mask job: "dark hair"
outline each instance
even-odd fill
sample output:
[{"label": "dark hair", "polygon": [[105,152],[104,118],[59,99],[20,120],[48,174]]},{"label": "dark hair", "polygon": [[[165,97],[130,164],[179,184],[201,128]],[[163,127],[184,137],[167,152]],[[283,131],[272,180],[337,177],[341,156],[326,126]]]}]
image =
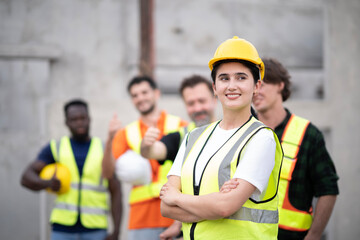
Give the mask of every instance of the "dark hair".
[{"label": "dark hair", "polygon": [[137,76],[133,78],[132,78],[128,84],[127,89],[130,94],[130,90],[133,85],[138,84],[144,82],[148,82],[150,86],[152,89],[156,89],[158,88],[156,83],[151,77],[147,76]]},{"label": "dark hair", "polygon": [[245,60],[235,59],[224,59],[226,60],[221,60],[213,64],[213,68],[211,72],[211,75],[214,85],[215,83],[217,71],[220,65],[224,63],[235,62],[236,62],[240,63],[244,65],[249,69],[252,74],[255,84],[260,78],[260,71],[256,64],[253,63]]},{"label": "dark hair", "polygon": [[88,111],[88,105],[84,100],[80,99],[75,99],[68,101],[64,106],[64,110],[65,116],[67,116],[67,112],[70,107],[73,106],[81,106],[85,107],[86,111]]},{"label": "dark hair", "polygon": [[282,99],[284,102],[290,97],[291,93],[290,87],[291,85],[290,79],[291,77],[288,72],[286,68],[277,60],[273,58],[264,58],[263,60],[265,67],[265,71],[264,82],[267,83],[274,84],[278,84],[282,82],[284,83],[284,87],[281,93],[282,97]]},{"label": "dark hair", "polygon": [[183,97],[183,93],[184,89],[189,87],[191,88],[196,86],[197,85],[202,83],[206,85],[211,93],[212,95],[213,93],[212,85],[210,81],[204,77],[199,75],[192,75],[192,76],[185,78],[181,83],[179,90],[180,93]]}]

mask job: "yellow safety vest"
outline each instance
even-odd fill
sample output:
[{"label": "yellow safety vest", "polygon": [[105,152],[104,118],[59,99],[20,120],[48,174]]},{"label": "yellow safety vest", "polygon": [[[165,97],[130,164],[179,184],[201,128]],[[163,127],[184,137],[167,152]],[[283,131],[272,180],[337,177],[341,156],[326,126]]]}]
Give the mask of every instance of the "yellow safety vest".
[{"label": "yellow safety vest", "polygon": [[[156,180],[153,174],[152,178],[152,182],[150,184],[138,186],[133,187],[130,193],[129,199],[129,203],[132,204],[141,202],[149,200],[154,198],[159,197],[160,190],[163,184],[165,184],[167,180],[167,175],[172,165],[172,161],[166,160],[163,164],[159,166],[159,170],[157,179]],[[140,148],[142,139],[139,121],[135,121],[126,126],[125,130],[126,138],[130,148],[136,153],[140,154]],[[168,134],[177,131],[179,128],[181,121],[179,117],[168,114],[165,116],[164,134]]]},{"label": "yellow safety vest", "polygon": [[308,230],[311,226],[312,222],[312,218],[311,209],[308,211],[302,211],[297,209],[290,203],[288,193],[290,182],[292,178],[292,174],[296,164],[297,160],[297,155],[300,147],[307,128],[309,124],[309,121],[305,119],[292,114],[291,118],[290,118],[283,134],[281,142],[284,152],[284,157],[283,166],[281,172],[280,182],[279,187],[279,228],[292,231],[304,231]]},{"label": "yellow safety vest", "polygon": [[[183,227],[184,239],[212,239],[216,240],[221,239],[277,239],[278,227],[278,200],[277,191],[283,154],[280,143],[275,133],[273,132],[276,143],[275,160],[275,165],[269,179],[267,188],[264,192],[259,201],[249,198],[237,212],[230,216],[222,219],[212,220],[207,220],[195,223],[183,223]],[[183,193],[193,195],[203,195],[218,192],[223,184],[232,178],[243,155],[243,151],[249,141],[259,130],[264,128],[272,130],[252,116],[249,121],[236,131],[232,136],[209,160],[202,174],[199,188],[195,186],[194,175],[196,161],[202,151],[204,146],[212,134],[219,122],[212,123],[208,126],[201,127],[192,131],[188,137],[184,160],[181,173],[181,184]]]},{"label": "yellow safety vest", "polygon": [[57,149],[55,140],[50,141],[50,145],[53,156],[56,161],[66,165],[69,169],[71,173],[71,188],[67,193],[60,195],[56,198],[55,206],[51,214],[50,222],[70,226],[74,225],[77,220],[79,212],[82,225],[87,228],[99,228],[106,229],[108,225],[107,219],[108,211],[108,196],[107,192],[108,186],[108,181],[102,178],[101,170],[103,154],[103,147],[100,138],[92,138],[83,169],[82,177],[80,178],[77,165],[75,159],[72,149],[69,137],[63,137]]}]

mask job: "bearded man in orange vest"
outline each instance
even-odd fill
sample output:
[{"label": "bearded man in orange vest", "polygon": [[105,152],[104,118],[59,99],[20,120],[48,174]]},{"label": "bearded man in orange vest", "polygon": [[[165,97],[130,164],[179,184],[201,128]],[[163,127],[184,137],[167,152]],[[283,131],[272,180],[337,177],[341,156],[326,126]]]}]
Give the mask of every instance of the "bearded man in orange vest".
[{"label": "bearded man in orange vest", "polygon": [[[103,161],[103,175],[107,178],[111,178],[115,171],[115,163],[117,159],[130,149],[140,155],[140,145],[145,133],[149,127],[157,127],[160,131],[160,138],[165,135],[178,130],[181,127],[185,126],[187,122],[158,108],[157,103],[160,97],[160,91],[154,81],[150,77],[142,76],[140,77],[134,77],[129,83],[127,89],[131,97],[132,102],[140,114],[140,118],[121,129],[119,129],[121,125],[115,114],[109,125],[109,133]],[[165,161],[160,163],[156,160],[149,160],[152,174],[150,184],[136,185],[131,189],[129,202],[130,206],[128,231],[128,239],[133,240],[139,240],[144,239],[148,240],[155,239],[159,239],[159,234],[172,224],[174,220],[161,216],[160,210],[160,201],[159,194],[161,187],[167,180],[166,175],[172,164],[172,161]]]}]

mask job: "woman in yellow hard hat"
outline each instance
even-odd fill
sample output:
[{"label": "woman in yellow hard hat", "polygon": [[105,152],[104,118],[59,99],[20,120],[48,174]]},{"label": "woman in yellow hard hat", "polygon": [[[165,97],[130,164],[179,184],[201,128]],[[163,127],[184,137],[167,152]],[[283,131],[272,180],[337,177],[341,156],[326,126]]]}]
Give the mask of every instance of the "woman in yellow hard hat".
[{"label": "woman in yellow hard hat", "polygon": [[[219,46],[209,64],[213,81],[213,91],[221,103],[223,112],[223,119],[206,126],[198,128],[189,133],[180,148],[173,166],[168,175],[168,183],[163,186],[160,195],[162,202],[161,210],[163,215],[183,222],[183,229],[184,239],[276,239],[278,226],[277,197],[277,189],[282,158],[282,150],[275,133],[253,117],[251,113],[251,105],[253,96],[258,91],[265,69],[262,61],[255,47],[248,41],[235,37],[224,42]],[[224,183],[231,179],[236,179],[235,186],[230,190],[221,188]]]}]

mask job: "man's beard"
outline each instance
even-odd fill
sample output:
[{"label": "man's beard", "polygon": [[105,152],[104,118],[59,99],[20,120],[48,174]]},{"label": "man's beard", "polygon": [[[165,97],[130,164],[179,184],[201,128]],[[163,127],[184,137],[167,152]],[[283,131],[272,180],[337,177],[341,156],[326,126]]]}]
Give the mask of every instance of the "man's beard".
[{"label": "man's beard", "polygon": [[148,109],[144,111],[140,111],[141,115],[147,115],[151,113],[151,111],[152,113],[155,108],[155,104],[154,104],[152,105],[148,108]]},{"label": "man's beard", "polygon": [[79,134],[77,133],[73,133],[72,136],[73,134],[73,139],[74,139],[81,142],[86,141],[90,138],[89,133],[89,129],[84,133]]},{"label": "man's beard", "polygon": [[[195,122],[196,127],[199,127],[210,123],[211,122],[211,118],[210,114],[206,111],[202,111],[200,112],[196,112],[191,115],[191,119]],[[200,115],[206,115],[206,117],[198,120],[195,118]]]}]

